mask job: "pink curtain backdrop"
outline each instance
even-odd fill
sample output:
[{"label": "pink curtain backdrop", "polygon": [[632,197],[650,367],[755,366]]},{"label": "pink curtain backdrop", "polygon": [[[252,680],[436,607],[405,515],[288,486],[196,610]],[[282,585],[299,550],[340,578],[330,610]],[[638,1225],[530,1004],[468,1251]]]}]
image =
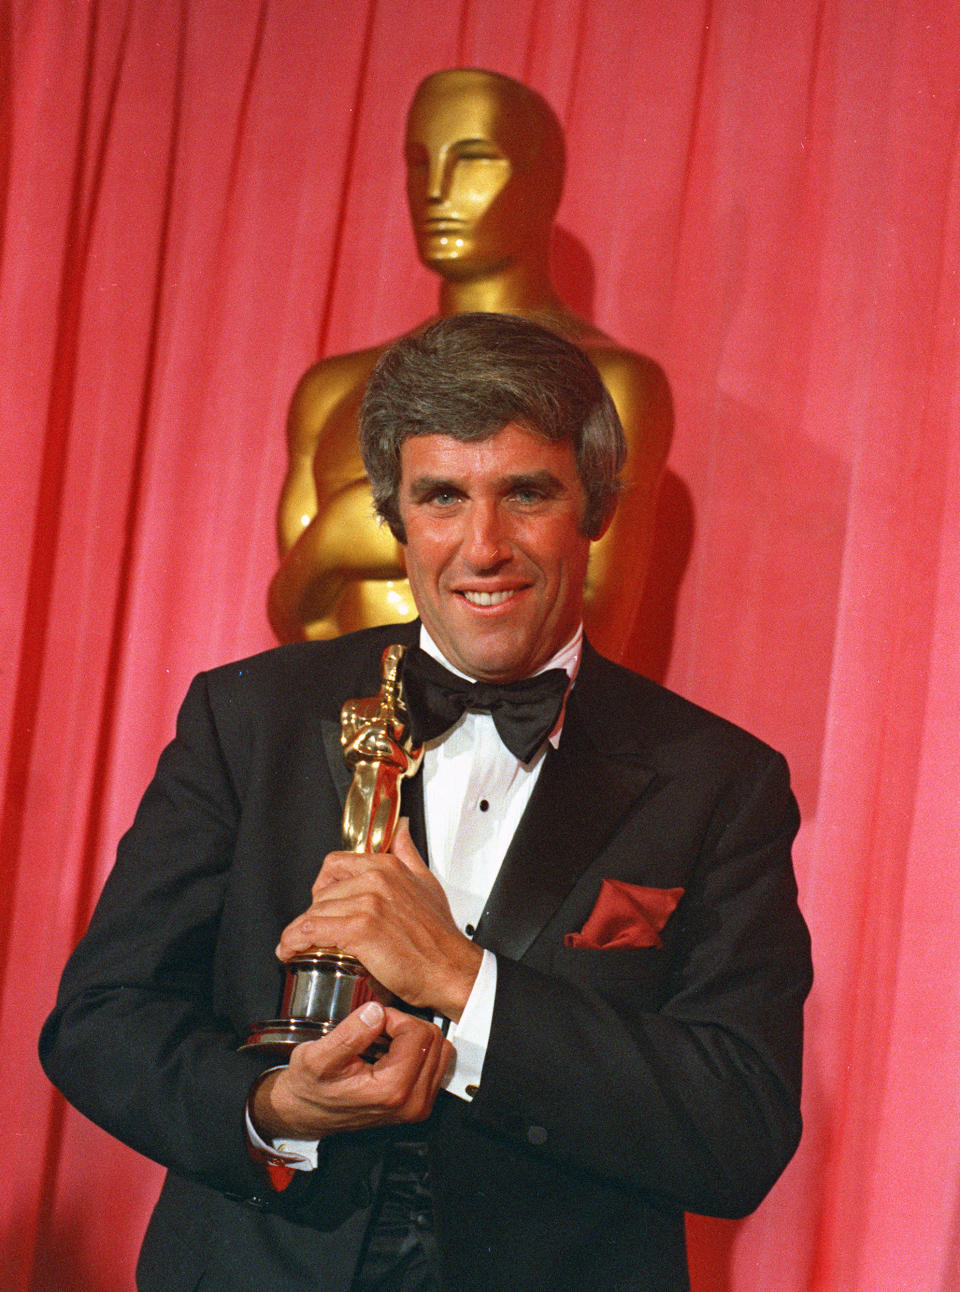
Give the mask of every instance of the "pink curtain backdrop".
[{"label": "pink curtain backdrop", "polygon": [[9,0],[0,7],[0,254],[2,577],[2,1043],[2,1287],[97,1292],[126,1288],[161,1173],[65,1107],[38,1070],[35,1036],[193,672],[271,644],[263,600],[274,562],[273,512],[284,465],[284,410],[298,376],[313,359],[395,335],[432,311],[436,283],[416,262],[404,205],[400,146],[405,110],[418,79],[441,66],[485,65],[519,77],[547,95],[566,126],[570,159],[556,263],[567,299],[617,338],[659,360],[670,377],[678,416],[651,583],[632,657],[676,689],[758,732],[789,755],[804,816],[796,862],[819,975],[809,1007],[804,1145],[768,1201],[745,1223],[691,1220],[692,1263],[698,1292],[945,1292],[960,1285],[960,967],[958,728],[960,182],[958,178],[960,8],[947,0],[166,0]]}]

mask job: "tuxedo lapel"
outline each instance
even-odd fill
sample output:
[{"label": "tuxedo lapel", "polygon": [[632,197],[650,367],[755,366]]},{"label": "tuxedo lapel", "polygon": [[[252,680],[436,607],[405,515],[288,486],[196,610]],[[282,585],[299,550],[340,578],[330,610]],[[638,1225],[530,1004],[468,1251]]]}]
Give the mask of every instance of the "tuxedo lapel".
[{"label": "tuxedo lapel", "polygon": [[429,865],[423,791],[422,767],[414,776],[403,781],[402,790],[402,814],[408,817],[412,841],[424,862]]},{"label": "tuxedo lapel", "polygon": [[655,777],[649,769],[631,758],[629,749],[610,749],[603,711],[615,702],[615,697],[596,692],[585,660],[584,676],[579,679],[569,701],[560,745],[548,752],[532,797],[511,843],[477,928],[476,940],[485,947],[516,959],[521,957]]},{"label": "tuxedo lapel", "polygon": [[341,806],[345,803],[346,796],[352,779],[352,774],[345,761],[343,755],[340,723],[327,719],[321,719],[321,731],[324,749],[329,769]]}]

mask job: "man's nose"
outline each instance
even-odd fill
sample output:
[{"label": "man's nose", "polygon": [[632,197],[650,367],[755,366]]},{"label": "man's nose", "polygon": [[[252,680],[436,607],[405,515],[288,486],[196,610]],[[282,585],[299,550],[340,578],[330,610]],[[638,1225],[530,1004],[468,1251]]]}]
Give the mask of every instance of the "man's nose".
[{"label": "man's nose", "polygon": [[461,553],[473,569],[478,571],[496,568],[509,558],[510,546],[505,519],[495,503],[475,503],[470,509],[466,518]]}]

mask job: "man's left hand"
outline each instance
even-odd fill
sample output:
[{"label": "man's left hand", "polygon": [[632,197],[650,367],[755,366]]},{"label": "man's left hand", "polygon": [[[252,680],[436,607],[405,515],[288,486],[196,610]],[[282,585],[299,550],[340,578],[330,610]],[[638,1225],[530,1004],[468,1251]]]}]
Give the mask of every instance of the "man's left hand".
[{"label": "man's left hand", "polygon": [[442,887],[423,862],[412,841],[405,817],[398,825],[390,854],[328,853],[312,890],[312,905],[285,928],[276,952],[283,962],[311,948],[332,946],[357,957],[375,979],[410,1005],[429,1008],[457,1022],[461,1016],[482,961],[482,950],[457,929]]}]

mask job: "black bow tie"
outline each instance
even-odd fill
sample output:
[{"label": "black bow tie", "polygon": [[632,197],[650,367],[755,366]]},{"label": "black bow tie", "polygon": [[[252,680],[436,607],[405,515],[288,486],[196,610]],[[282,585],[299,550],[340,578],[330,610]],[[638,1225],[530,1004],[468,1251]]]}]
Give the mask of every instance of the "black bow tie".
[{"label": "black bow tie", "polygon": [[402,681],[405,702],[411,719],[412,737],[416,745],[431,740],[449,730],[466,710],[489,712],[502,742],[521,762],[528,762],[555,726],[570,681],[566,671],[558,668],[507,684],[472,682],[455,675],[418,647],[412,647],[404,656]]}]

